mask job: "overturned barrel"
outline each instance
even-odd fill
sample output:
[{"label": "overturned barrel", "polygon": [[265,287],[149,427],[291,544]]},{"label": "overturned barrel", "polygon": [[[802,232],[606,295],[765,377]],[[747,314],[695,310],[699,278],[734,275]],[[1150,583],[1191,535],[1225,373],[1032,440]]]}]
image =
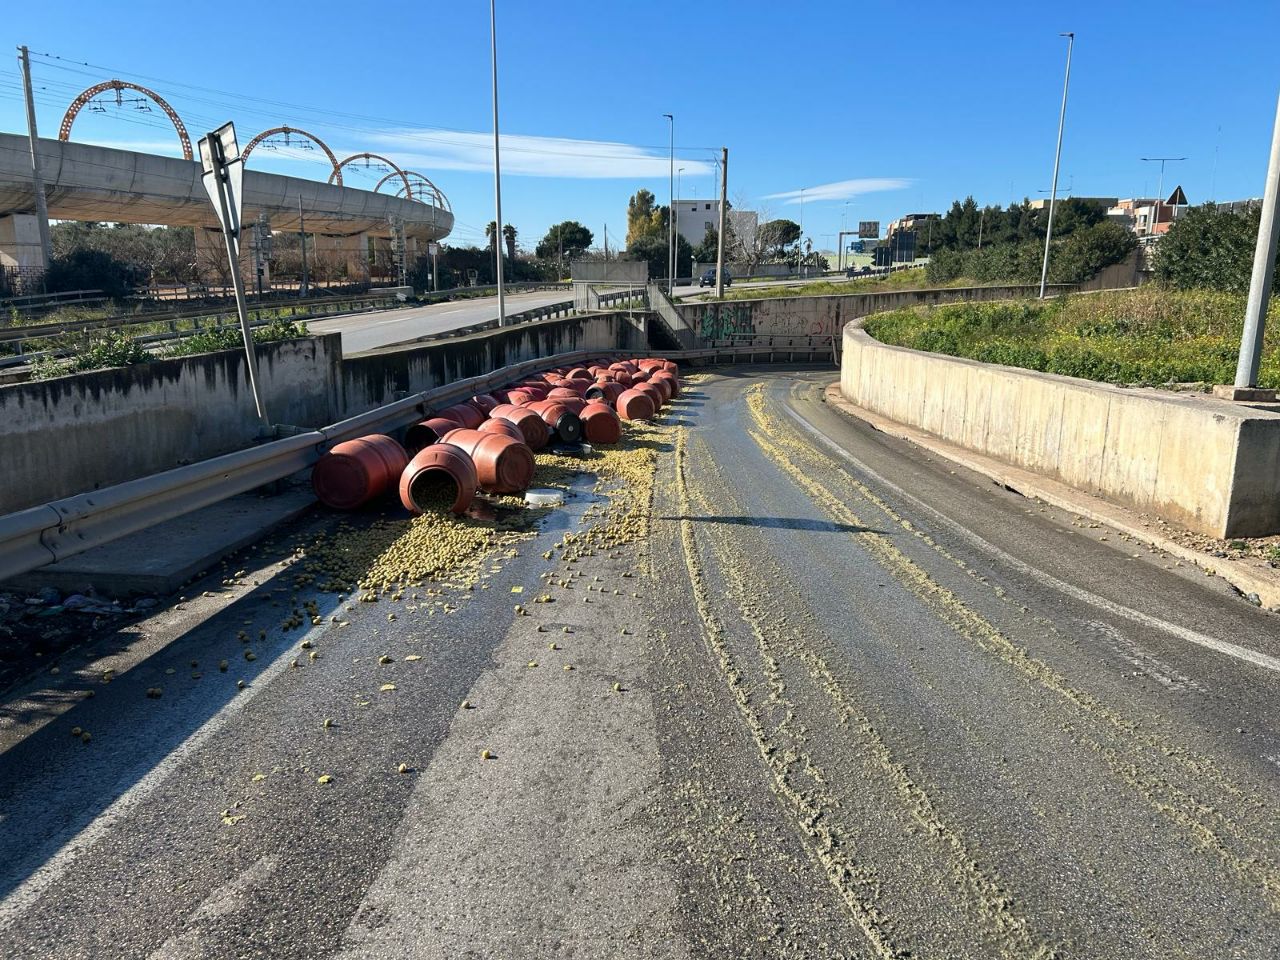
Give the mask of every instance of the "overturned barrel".
[{"label": "overturned barrel", "polygon": [[417,514],[449,510],[456,514],[463,514],[473,501],[478,485],[475,465],[467,453],[455,445],[437,442],[420,451],[408,464],[400,475],[399,488],[400,499],[406,509]]},{"label": "overturned barrel", "polygon": [[563,443],[578,443],[582,437],[582,426],[580,418],[563,403],[551,400],[533,402],[528,408],[537,413]]},{"label": "overturned barrel", "polygon": [[526,490],[532,480],[535,467],[532,451],[525,443],[500,434],[468,429],[460,429],[451,432],[442,439],[442,444],[458,447],[468,454],[474,464],[478,485],[481,489],[495,493],[514,493]]},{"label": "overturned barrel", "polygon": [[404,448],[392,438],[384,435],[371,435],[338,444],[318,460],[312,471],[312,486],[317,496],[325,505],[335,509],[348,510],[354,509],[392,490],[409,458]]},{"label": "overturned barrel", "polygon": [[[512,421],[499,417],[487,419],[478,429],[480,432],[495,433],[509,437],[521,443],[526,442],[523,432]],[[541,422],[539,417],[533,416]]]},{"label": "overturned barrel", "polygon": [[593,401],[586,404],[580,416],[582,421],[584,436],[591,444],[616,444],[621,438],[622,429],[620,420],[613,408],[603,401]]},{"label": "overturned barrel", "polygon": [[410,457],[414,455],[422,449],[439,441],[444,434],[460,426],[455,419],[440,417],[433,417],[408,427],[405,434],[405,446]]},{"label": "overturned barrel", "polygon": [[477,407],[469,403],[460,403],[435,412],[434,417],[456,420],[459,426],[473,429],[478,428],[485,418],[485,414]]},{"label": "overturned barrel", "polygon": [[629,389],[620,394],[615,403],[615,409],[621,418],[627,420],[647,420],[652,418],[656,412],[657,407],[653,399],[649,394],[636,389]]},{"label": "overturned barrel", "polygon": [[510,422],[520,429],[526,444],[533,450],[539,450],[546,446],[550,438],[550,429],[543,419],[534,411],[525,406],[519,406],[512,403],[497,406],[491,413],[491,419],[502,419]]}]

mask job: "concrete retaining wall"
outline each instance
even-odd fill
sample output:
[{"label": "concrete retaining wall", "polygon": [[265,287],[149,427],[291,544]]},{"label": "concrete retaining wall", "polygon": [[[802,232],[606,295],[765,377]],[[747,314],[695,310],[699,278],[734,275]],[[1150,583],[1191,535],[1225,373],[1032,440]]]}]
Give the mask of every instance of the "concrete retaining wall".
[{"label": "concrete retaining wall", "polygon": [[852,322],[843,331],[841,392],[852,403],[957,444],[1059,480],[1081,490],[1179,522],[1192,530],[1218,537],[1259,536],[1280,532],[1280,408],[1246,407],[1200,395],[1126,388],[883,345]]},{"label": "concrete retaining wall", "polygon": [[[0,514],[109,485],[246,447],[255,442],[259,423],[246,378],[243,351],[232,350],[0,387]],[[418,391],[522,361],[571,351],[642,352],[646,349],[645,317],[603,314],[537,322],[409,348],[343,358],[338,333],[258,346],[265,404],[273,423],[318,428]]]},{"label": "concrete retaining wall", "polygon": [[[703,342],[741,338],[746,336],[769,337],[834,336],[850,321],[876,313],[907,307],[961,301],[982,301],[1020,299],[1039,295],[1039,285],[1004,285],[961,288],[945,288],[842,295],[783,297],[710,303],[706,302],[681,304],[675,307]],[[1051,287],[1053,294],[1070,292],[1075,288],[1065,285]]]},{"label": "concrete retaining wall", "polygon": [[[0,513],[97,488],[243,448],[255,440],[259,423],[246,376],[243,351],[223,351],[0,387],[0,449],[3,460],[0,487]],[[338,334],[258,346],[264,401],[274,422],[312,426],[325,425],[333,408],[336,367],[341,357]]]},{"label": "concrete retaining wall", "polygon": [[606,352],[641,352],[647,349],[645,315],[637,314],[633,320],[624,314],[608,313],[530,323],[402,349],[387,349],[354,356],[342,361],[338,419],[361,413],[406,394],[424,391],[456,380],[471,377],[526,360],[578,350]]}]

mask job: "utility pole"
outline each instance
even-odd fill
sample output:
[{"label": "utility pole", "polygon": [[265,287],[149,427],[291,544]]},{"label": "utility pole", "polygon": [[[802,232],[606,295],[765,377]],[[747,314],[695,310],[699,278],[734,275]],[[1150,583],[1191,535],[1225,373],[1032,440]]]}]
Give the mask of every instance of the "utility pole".
[{"label": "utility pole", "polygon": [[[985,204],[981,211],[980,218],[980,225],[977,248],[980,252],[982,248],[982,244],[985,220]],[[930,221],[930,257],[932,254],[931,240],[932,222],[932,218]]]},{"label": "utility pole", "polygon": [[1057,139],[1053,177],[1051,186],[1049,210],[1046,231],[1046,237],[1039,296],[1042,301],[1045,297],[1046,291],[1052,229],[1056,199],[1059,170],[1069,83],[1071,60],[1074,41],[1074,32],[1060,34],[1068,38],[1068,46],[1064,84]]},{"label": "utility pole", "polygon": [[673,233],[674,217],[674,118],[673,114],[663,114],[665,118],[669,120],[670,132],[669,173],[669,211],[667,236],[668,234],[668,295],[673,296],[674,280],[674,237]]},{"label": "utility pole", "polygon": [[1257,242],[1234,386],[1238,391],[1256,388],[1267,313],[1276,259],[1278,238],[1280,234],[1280,221],[1277,217],[1277,203],[1280,196],[1280,102],[1278,102]]},{"label": "utility pole", "polygon": [[[678,227],[678,205],[673,203],[672,217],[673,229],[673,244],[672,249],[676,270],[676,275],[678,279],[678,245],[680,237]],[[679,168],[676,173],[677,181],[676,179],[677,187],[676,192],[677,198],[681,191],[680,186],[681,176],[684,168]]]},{"label": "utility pole", "polygon": [[727,221],[727,147],[722,148],[719,220],[717,251],[716,298],[722,298],[724,294],[725,248],[725,237]]},{"label": "utility pole", "polygon": [[563,280],[563,251],[562,224],[557,226],[558,254],[558,278]]},{"label": "utility pole", "polygon": [[37,223],[41,243],[42,270],[47,270],[52,260],[52,248],[48,212],[39,155],[37,123],[33,95],[28,48],[24,45],[18,47],[22,72],[29,133],[33,190],[35,198]]},{"label": "utility pole", "polygon": [[1166,163],[1186,160],[1186,157],[1144,157],[1140,160],[1147,162],[1160,162],[1160,170],[1157,191],[1151,221],[1149,225],[1148,233],[1151,237],[1156,235],[1156,227],[1159,221],[1160,209],[1163,204],[1163,179]]},{"label": "utility pole", "polygon": [[494,130],[493,139],[495,198],[496,217],[494,242],[496,262],[496,276],[498,297],[499,327],[506,326],[504,282],[503,275],[502,237],[503,222],[501,208],[501,185],[499,139],[498,84],[496,45],[496,23],[495,0],[490,0],[491,26],[492,97]]},{"label": "utility pole", "polygon": [[301,247],[302,269],[302,274],[300,292],[300,298],[307,297],[309,282],[306,243],[305,221],[301,193],[298,197],[299,225],[299,231]]},{"label": "utility pole", "polygon": [[609,259],[608,237],[607,230],[607,222],[604,225],[604,238],[603,242],[604,248],[604,258],[606,265]]},{"label": "utility pole", "polygon": [[800,230],[797,242],[798,259],[797,266],[797,276],[803,278],[803,224],[804,198],[805,188],[801,188],[800,193]]}]

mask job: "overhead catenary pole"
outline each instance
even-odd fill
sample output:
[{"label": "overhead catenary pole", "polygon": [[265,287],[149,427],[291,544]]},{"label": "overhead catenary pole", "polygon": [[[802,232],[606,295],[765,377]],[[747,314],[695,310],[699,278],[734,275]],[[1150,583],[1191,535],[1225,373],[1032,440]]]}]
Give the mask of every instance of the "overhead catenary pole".
[{"label": "overhead catenary pole", "polygon": [[35,200],[37,224],[40,240],[42,263],[42,270],[47,270],[53,257],[48,213],[38,147],[38,133],[32,86],[28,48],[24,45],[18,47],[22,73],[28,125],[33,189]]},{"label": "overhead catenary pole", "polygon": [[724,294],[725,248],[725,238],[727,223],[727,147],[722,149],[719,218],[717,245],[716,290],[716,298],[722,298]]},{"label": "overhead catenary pole", "polygon": [[1260,223],[1242,336],[1241,346],[1234,384],[1236,388],[1255,388],[1257,384],[1261,351],[1277,253],[1277,242],[1280,237],[1280,221],[1277,217],[1277,204],[1280,197],[1280,100],[1278,100]]},{"label": "overhead catenary pole", "polygon": [[1046,294],[1047,277],[1053,221],[1056,202],[1056,192],[1058,180],[1069,84],[1071,62],[1074,40],[1074,32],[1059,34],[1068,38],[1068,47],[1063,92],[1058,130],[1053,174],[1051,186],[1044,255],[1043,259],[1039,298],[1043,300]]},{"label": "overhead catenary pole", "polygon": [[669,165],[669,205],[667,230],[668,252],[667,258],[668,270],[668,294],[673,296],[674,280],[674,236],[673,232],[674,220],[674,118],[673,114],[663,114],[665,118],[669,120],[670,134]]},{"label": "overhead catenary pole", "polygon": [[496,44],[496,0],[490,0],[491,18],[491,53],[492,75],[493,136],[495,203],[496,214],[494,243],[495,251],[499,326],[506,326],[504,281],[503,276],[502,237],[503,222],[501,208],[501,183],[499,137],[498,82]]},{"label": "overhead catenary pole", "polygon": [[300,291],[300,298],[306,298],[309,284],[306,242],[305,221],[301,193],[298,198],[299,226],[299,232],[301,249],[302,273]]}]

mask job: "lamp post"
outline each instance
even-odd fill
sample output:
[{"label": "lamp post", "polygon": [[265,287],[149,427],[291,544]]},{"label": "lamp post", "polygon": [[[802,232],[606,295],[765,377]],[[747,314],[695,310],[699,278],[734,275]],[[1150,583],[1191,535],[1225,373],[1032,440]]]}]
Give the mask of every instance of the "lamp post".
[{"label": "lamp post", "polygon": [[[678,274],[678,245],[680,237],[678,227],[678,204],[673,203],[672,217],[673,221],[673,256],[676,267],[676,274]],[[675,195],[677,199],[681,191],[680,182],[682,173],[685,168],[677,168],[676,175],[676,188]]]},{"label": "lamp post", "polygon": [[490,0],[491,16],[491,41],[493,132],[495,211],[496,215],[494,244],[495,250],[499,321],[499,327],[506,325],[504,283],[503,272],[502,237],[503,222],[501,210],[501,191],[499,135],[498,94],[498,83],[496,49],[496,21],[495,0]]},{"label": "lamp post", "polygon": [[1160,208],[1163,202],[1163,179],[1166,162],[1178,162],[1188,159],[1184,157],[1141,157],[1142,162],[1160,162],[1160,170],[1155,201],[1153,208],[1152,218],[1148,231],[1149,235],[1154,236],[1159,219]]},{"label": "lamp post", "polygon": [[1045,298],[1050,251],[1051,236],[1056,200],[1056,192],[1057,188],[1069,84],[1070,71],[1074,40],[1074,32],[1058,34],[1068,38],[1068,44],[1062,101],[1061,105],[1056,147],[1054,169],[1051,188],[1048,218],[1046,229],[1046,237],[1039,296],[1041,300]]},{"label": "lamp post", "polygon": [[669,186],[668,261],[668,292],[669,296],[673,295],[674,277],[674,238],[673,234],[674,218],[674,115],[669,113],[662,115],[669,121],[670,135],[669,162]]},{"label": "lamp post", "polygon": [[798,259],[797,266],[797,276],[803,278],[803,223],[804,201],[804,195],[806,188],[800,188],[800,221],[799,225],[800,229],[797,244]]},{"label": "lamp post", "polygon": [[[1280,220],[1277,216],[1277,207],[1280,202],[1280,103],[1278,101],[1257,241],[1234,385],[1239,391],[1256,388],[1276,259],[1277,243],[1280,238]],[[1247,395],[1236,397],[1246,400]]]}]

